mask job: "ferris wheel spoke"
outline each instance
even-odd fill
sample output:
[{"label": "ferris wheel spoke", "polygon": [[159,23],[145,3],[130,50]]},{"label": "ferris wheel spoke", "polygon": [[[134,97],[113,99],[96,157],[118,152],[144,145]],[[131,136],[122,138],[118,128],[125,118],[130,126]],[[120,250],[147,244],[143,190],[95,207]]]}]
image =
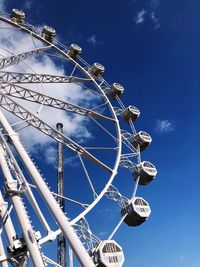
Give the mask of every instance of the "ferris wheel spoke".
[{"label": "ferris wheel spoke", "polygon": [[46,47],[41,47],[36,49],[30,50],[22,53],[16,54],[6,57],[0,58],[0,70],[7,67],[11,66],[15,64],[18,64],[23,61],[30,58],[35,56],[42,52],[43,51],[48,49],[52,46],[44,46]]},{"label": "ferris wheel spoke", "polygon": [[120,147],[84,147],[84,149],[91,150],[116,150]]},{"label": "ferris wheel spoke", "polygon": [[115,122],[116,121],[112,118],[108,117],[101,114],[79,106],[52,97],[45,94],[39,93],[37,92],[15,84],[10,83],[8,84],[1,84],[0,86],[0,90],[6,95],[26,100],[32,102],[40,104],[58,109],[60,109],[69,112],[73,112],[77,114],[85,116],[89,116],[98,118],[113,122]]},{"label": "ferris wheel spoke", "polygon": [[135,157],[139,154],[135,153],[127,153],[125,154],[121,154],[121,161],[123,159],[127,159],[133,157]]},{"label": "ferris wheel spoke", "polygon": [[14,72],[0,71],[0,77],[1,83],[4,83],[11,82],[15,84],[16,83],[23,83],[27,84],[32,83],[70,83],[87,82],[91,82],[91,79],[89,78],[84,78],[73,76],[58,75],[44,74],[40,74],[21,72]]},{"label": "ferris wheel spoke", "polygon": [[79,82],[76,83],[83,88],[86,92],[88,91],[97,96],[102,97],[102,94],[101,94],[97,92],[93,90],[95,89],[92,89]]},{"label": "ferris wheel spoke", "polygon": [[111,131],[109,131],[95,119],[92,117],[91,118],[105,133],[106,133],[110,136],[117,142],[117,138],[111,133],[109,132]]},{"label": "ferris wheel spoke", "polygon": [[102,104],[92,108],[92,110],[95,110],[103,107],[107,105],[108,104],[107,100],[106,102]]},{"label": "ferris wheel spoke", "polygon": [[11,98],[1,93],[0,101],[0,105],[5,109],[21,119],[24,120],[31,125],[45,134],[52,138],[58,142],[63,143],[65,146],[73,151],[76,151],[86,158],[95,163],[110,173],[114,173],[113,172],[112,168],[111,168],[101,161],[94,156],[77,143],[55,129],[45,122],[40,119],[35,115],[27,110],[16,102]]},{"label": "ferris wheel spoke", "polygon": [[43,257],[46,262],[47,263],[55,267],[62,267],[62,266],[54,261],[48,257],[44,255],[43,256]]},{"label": "ferris wheel spoke", "polygon": [[78,205],[83,206],[81,207],[85,208],[89,207],[89,204],[84,203],[80,202],[68,197],[64,196],[62,196],[54,192],[52,192],[52,194],[61,198],[63,198],[63,199]]},{"label": "ferris wheel spoke", "polygon": [[95,190],[92,182],[86,167],[80,154],[78,152],[78,156],[79,158],[83,169],[89,183],[91,190],[92,190],[94,199],[98,196]]}]

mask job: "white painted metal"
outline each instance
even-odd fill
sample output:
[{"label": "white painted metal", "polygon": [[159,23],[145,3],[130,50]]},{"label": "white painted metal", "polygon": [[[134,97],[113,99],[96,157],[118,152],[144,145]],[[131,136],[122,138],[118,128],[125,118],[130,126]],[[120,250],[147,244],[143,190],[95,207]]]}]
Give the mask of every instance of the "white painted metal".
[{"label": "white painted metal", "polygon": [[[115,123],[116,131],[116,135],[115,136],[106,129],[105,127],[95,120],[95,108],[88,111],[80,107],[77,109],[71,106],[67,103],[66,107],[73,112],[81,113],[91,118],[96,124],[116,141],[116,157],[114,165],[110,169],[106,166],[100,163],[99,165],[110,171],[111,175],[110,178],[100,194],[97,195],[91,181],[86,168],[83,167],[93,192],[95,196],[94,200],[84,211],[71,221],[69,222],[65,215],[58,208],[58,206],[51,193],[21,144],[15,132],[14,133],[1,112],[0,116],[4,127],[13,141],[13,145],[19,154],[22,160],[25,164],[36,185],[56,220],[60,228],[54,232],[48,232],[47,236],[41,239],[39,243],[42,244],[50,240],[53,240],[60,232],[64,233],[76,255],[80,263],[85,267],[95,266],[85,251],[84,248],[71,227],[71,226],[77,222],[93,208],[109,189],[114,178],[117,173],[118,167],[121,159],[121,164],[127,168],[132,169],[136,166],[128,158],[136,155],[139,164],[141,162],[140,155],[140,149],[134,149],[134,153],[128,153],[125,155],[121,156],[121,133],[119,123],[116,115],[126,115],[126,108],[117,94],[115,98],[122,109],[114,110],[106,95],[106,88],[110,88],[110,86],[100,75],[96,77],[91,71],[91,66],[78,56],[75,58],[71,58],[66,47],[54,39],[52,44],[40,36],[40,32],[32,26],[25,22],[21,25],[17,25],[8,19],[0,16],[0,20],[10,24],[31,35],[32,38],[36,38],[46,44],[57,52],[59,52],[65,59],[74,64],[74,68],[71,74],[71,82],[81,82],[78,78],[72,76],[77,67],[87,78],[85,80],[92,82],[99,92],[98,96],[103,96],[105,103],[100,106],[107,105],[112,115],[112,119],[107,117],[108,121]],[[21,99],[23,92],[26,100],[36,102],[38,95],[33,96],[31,91],[17,85],[14,87],[9,84],[10,76],[4,72],[3,77],[4,86],[2,88],[5,94],[9,93],[12,97],[12,92],[10,89],[14,90],[18,95]],[[3,67],[13,63],[17,64],[27,58],[34,55],[34,51],[27,51],[27,52],[9,57],[2,60],[0,63]],[[46,75],[41,76],[33,75],[31,77],[32,83],[39,81],[43,83],[48,82],[57,82],[57,78]],[[62,103],[57,100],[45,95],[40,95],[42,101],[50,107],[62,106]],[[29,74],[22,74],[21,81],[28,82],[30,78]],[[133,133],[136,133],[131,115],[128,121],[131,127]],[[124,219],[122,219],[114,230],[110,237],[110,238],[115,234]],[[133,195],[134,198],[137,190],[139,179],[136,179]],[[67,76],[58,82],[70,82]],[[74,151],[79,151],[78,148],[85,149],[75,144]],[[70,256],[71,260],[70,267],[73,267],[72,252],[70,247],[71,252]],[[105,119],[106,117],[97,112],[99,118]],[[17,79],[16,75],[12,74],[12,79]],[[14,109],[9,109],[13,114],[15,114]],[[93,158],[95,163],[98,163],[98,159]],[[15,107],[19,107],[13,101],[10,106],[14,103]],[[27,117],[30,115],[33,118],[31,113],[26,113]],[[92,155],[86,153],[92,160]],[[63,136],[56,136],[62,140]],[[24,90],[21,94],[18,90]],[[70,141],[74,146],[74,142],[70,140]],[[43,124],[41,128],[47,125]],[[132,110],[128,110],[133,114]],[[34,115],[34,120],[37,119]],[[6,80],[8,84],[6,85]]]},{"label": "white painted metal", "polygon": [[[54,217],[65,237],[68,241],[70,245],[75,253],[80,263],[85,267],[94,267],[94,263],[86,251],[84,247],[71,226],[67,218],[60,208],[58,204],[51,193],[49,189],[43,180],[41,176],[19,140],[18,136],[13,130],[5,118],[2,112],[0,110],[0,121],[3,127],[8,134],[12,141],[13,145],[21,158],[23,162],[30,174],[40,193]],[[44,265],[40,265],[40,267],[42,266]]]},{"label": "white painted metal", "polygon": [[8,203],[4,201],[1,191],[0,192],[0,217],[2,221],[7,238],[10,246],[12,249],[14,246],[14,241],[16,237],[16,233],[12,222],[10,216],[8,212]]},{"label": "white painted metal", "polygon": [[6,255],[4,247],[1,236],[0,234],[0,258],[1,266],[4,267],[8,267],[8,263],[7,260],[3,260],[2,258],[3,261],[1,261],[1,256],[3,259],[3,257],[6,258]]},{"label": "white painted metal", "polygon": [[72,251],[71,247],[69,247],[69,267],[73,267],[74,266],[73,263],[73,249]]},{"label": "white painted metal", "polygon": [[0,70],[4,68],[8,67],[12,65],[17,64],[21,61],[23,61],[40,53],[41,52],[47,50],[45,49],[49,49],[49,47],[41,47],[36,49],[27,51],[23,53],[18,54],[9,56],[8,57],[4,57],[0,59]]},{"label": "white painted metal", "polygon": [[26,245],[30,254],[35,267],[40,267],[44,266],[45,267],[45,263],[42,257],[37,240],[35,234],[34,230],[33,230],[27,214],[21,198],[20,195],[15,193],[18,190],[17,185],[15,180],[13,179],[8,166],[6,162],[6,160],[4,156],[4,150],[1,144],[0,146],[0,163],[2,171],[4,175],[5,181],[10,190],[14,192],[10,194],[10,197],[16,214],[22,230],[24,239],[25,239]]},{"label": "white painted metal", "polygon": [[51,231],[51,230],[46,220],[43,215],[42,211],[41,211],[37,202],[31,190],[30,186],[26,180],[20,168],[5,139],[1,132],[0,133],[0,142],[2,142],[4,147],[5,155],[7,159],[9,162],[10,167],[15,171],[16,175],[16,179],[20,179],[21,181],[18,180],[19,183],[22,184],[22,188],[25,190],[25,194],[33,208],[42,224],[46,232],[50,233]]},{"label": "white painted metal", "polygon": [[107,190],[113,181],[117,172],[118,167],[119,165],[121,153],[121,135],[119,122],[117,116],[113,107],[105,93],[102,88],[103,85],[107,88],[111,86],[101,77],[101,81],[100,85],[88,71],[87,71],[91,66],[81,58],[78,55],[78,61],[72,59],[66,52],[68,48],[62,44],[55,40],[54,41],[54,45],[49,42],[44,40],[40,35],[40,31],[38,30],[33,26],[27,23],[27,22],[23,25],[17,25],[5,17],[1,16],[0,15],[0,20],[19,28],[24,32],[28,33],[26,34],[31,34],[32,37],[44,42],[49,45],[51,46],[51,48],[58,52],[70,61],[76,67],[73,69],[77,68],[88,78],[99,91],[101,96],[105,99],[105,101],[104,105],[106,104],[109,108],[113,118],[114,118],[115,122],[116,132],[117,153],[114,166],[113,167],[112,175],[103,189],[96,199],[92,202],[88,208],[82,212],[75,218],[73,219],[72,224],[76,223],[78,221],[94,208],[94,207],[101,199],[107,191]]}]

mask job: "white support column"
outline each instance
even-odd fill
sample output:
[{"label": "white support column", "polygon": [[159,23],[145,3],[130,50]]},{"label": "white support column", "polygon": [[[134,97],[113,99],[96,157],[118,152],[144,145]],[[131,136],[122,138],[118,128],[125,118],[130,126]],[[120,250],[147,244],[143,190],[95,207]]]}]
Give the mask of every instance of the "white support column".
[{"label": "white support column", "polygon": [[[3,244],[1,236],[0,237],[0,256],[5,256],[3,255],[7,256],[6,255]],[[1,264],[1,267],[8,267],[8,263],[6,259],[4,262],[3,260],[0,264]]]},{"label": "white support column", "polygon": [[16,171],[18,175],[22,181],[25,190],[25,194],[29,202],[32,206],[38,217],[47,233],[51,233],[51,230],[39,207],[30,187],[23,174],[17,162],[14,157],[14,156],[2,133],[0,131],[0,141],[4,142],[3,143],[3,145],[6,151],[6,155],[10,165],[12,165]]},{"label": "white support column", "polygon": [[73,252],[70,246],[69,247],[69,267],[73,267]]},{"label": "white support column", "polygon": [[35,233],[33,230],[27,214],[25,208],[21,199],[20,195],[16,193],[18,189],[16,181],[13,179],[5,159],[4,154],[4,150],[1,144],[0,147],[0,163],[7,187],[10,192],[10,197],[16,214],[20,225],[22,230],[23,236],[28,250],[32,259],[33,263],[35,267],[45,267],[45,263],[42,257],[42,255],[39,248],[38,241],[36,240]]},{"label": "white support column", "polygon": [[13,247],[14,249],[14,241],[15,241],[17,237],[13,224],[11,220],[10,215],[8,212],[8,203],[4,201],[1,191],[0,192],[0,218],[2,221],[3,227],[5,231],[9,244],[12,250]]},{"label": "white support column", "polygon": [[26,167],[30,174],[41,195],[46,203],[49,209],[54,217],[65,237],[68,241],[70,245],[78,259],[80,263],[83,267],[95,267],[95,265],[76,234],[74,230],[71,226],[67,218],[60,208],[58,204],[47,186],[24,148],[21,143],[17,134],[13,130],[5,118],[2,112],[0,110],[0,121],[3,127],[9,135],[12,141],[13,145],[20,156],[22,161]]}]

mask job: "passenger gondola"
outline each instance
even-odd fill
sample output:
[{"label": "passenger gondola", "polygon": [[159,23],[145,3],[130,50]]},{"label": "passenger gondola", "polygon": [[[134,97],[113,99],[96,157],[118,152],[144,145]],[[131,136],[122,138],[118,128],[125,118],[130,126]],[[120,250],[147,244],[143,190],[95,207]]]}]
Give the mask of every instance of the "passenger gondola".
[{"label": "passenger gondola", "polygon": [[116,97],[120,97],[123,93],[124,92],[124,88],[121,84],[117,83],[113,83],[110,88],[109,87],[108,94],[114,99],[116,99]]},{"label": "passenger gondola", "polygon": [[138,108],[134,106],[131,106],[131,105],[125,109],[122,113],[122,117],[123,116],[125,120],[129,122],[131,119],[133,122],[140,116],[140,112]]},{"label": "passenger gondola", "polygon": [[79,45],[75,44],[71,44],[69,48],[67,53],[71,58],[76,59],[78,55],[80,55],[82,53],[82,49]]},{"label": "passenger gondola", "polygon": [[93,258],[95,263],[97,267],[122,267],[124,262],[124,256],[122,248],[114,241],[112,240],[105,240],[103,241],[102,241],[98,244],[93,253]]},{"label": "passenger gondola", "polygon": [[89,71],[92,75],[97,77],[98,76],[103,74],[105,70],[104,66],[99,63],[95,62],[91,67],[89,70]]},{"label": "passenger gondola", "polygon": [[150,207],[147,201],[140,197],[135,197],[131,203],[129,203],[122,208],[121,213],[122,217],[126,214],[127,214],[125,218],[124,217],[124,222],[129,226],[138,226],[145,222],[149,217],[151,212],[151,211]]},{"label": "passenger gondola", "polygon": [[11,20],[16,23],[21,24],[24,22],[25,17],[25,13],[21,10],[17,9],[13,9],[10,15]]},{"label": "passenger gondola", "polygon": [[138,133],[132,135],[131,139],[130,140],[130,141],[136,149],[137,149],[139,145],[140,151],[141,151],[145,150],[151,143],[152,142],[152,138],[151,137],[147,132],[143,131],[139,131]]},{"label": "passenger gondola", "polygon": [[42,31],[42,37],[46,40],[50,42],[52,42],[54,37],[56,36],[56,32],[55,29],[51,28],[53,27],[48,26],[44,26],[43,30]]},{"label": "passenger gondola", "polygon": [[145,185],[149,183],[154,179],[157,174],[157,171],[154,165],[151,163],[147,161],[144,161],[135,166],[133,173],[136,181],[139,177],[139,184],[141,185]]}]

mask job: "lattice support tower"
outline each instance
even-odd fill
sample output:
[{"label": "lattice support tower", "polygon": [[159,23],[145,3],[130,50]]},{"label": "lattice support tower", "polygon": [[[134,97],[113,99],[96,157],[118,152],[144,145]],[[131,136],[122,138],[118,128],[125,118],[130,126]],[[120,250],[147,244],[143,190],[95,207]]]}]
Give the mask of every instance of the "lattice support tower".
[{"label": "lattice support tower", "polygon": [[[57,183],[58,189],[57,187],[58,195],[58,203],[64,213],[65,211],[65,203],[63,198],[61,197],[64,196],[64,177],[63,158],[63,145],[62,143],[58,143],[58,160]],[[66,267],[67,266],[66,257],[66,241],[64,235],[61,233],[58,237],[58,256],[57,254],[58,261],[58,265],[59,263],[62,267]],[[59,132],[62,133],[63,131],[63,124],[61,123],[57,123],[56,127]]]}]

